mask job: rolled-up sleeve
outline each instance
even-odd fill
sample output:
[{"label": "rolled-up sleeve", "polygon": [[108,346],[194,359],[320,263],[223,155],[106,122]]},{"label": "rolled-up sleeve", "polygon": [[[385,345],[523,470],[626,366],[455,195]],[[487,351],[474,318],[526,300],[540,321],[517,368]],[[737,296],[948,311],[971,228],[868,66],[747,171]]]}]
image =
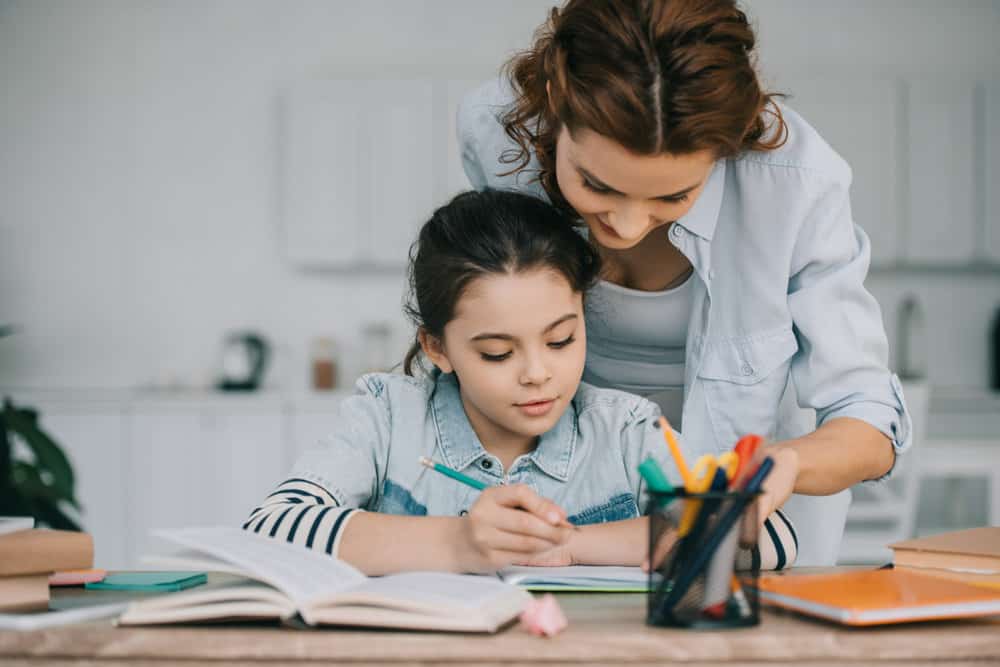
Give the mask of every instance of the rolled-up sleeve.
[{"label": "rolled-up sleeve", "polygon": [[849,177],[825,180],[816,188],[819,193],[800,232],[794,249],[788,299],[799,350],[792,362],[792,374],[801,407],[816,409],[817,427],[834,418],[851,417],[865,421],[890,438],[897,456],[907,450],[912,442],[912,426],[898,378],[888,370],[888,345],[878,302],[863,286],[870,260],[870,242],[864,231],[852,221],[849,198]]}]

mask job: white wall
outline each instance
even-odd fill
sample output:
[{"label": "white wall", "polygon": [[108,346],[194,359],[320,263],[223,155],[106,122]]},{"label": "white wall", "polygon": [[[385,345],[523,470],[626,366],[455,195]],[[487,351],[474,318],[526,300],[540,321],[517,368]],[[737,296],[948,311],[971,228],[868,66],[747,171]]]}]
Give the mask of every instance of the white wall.
[{"label": "white wall", "polygon": [[[477,0],[326,2],[233,1],[137,3],[125,0],[0,2],[0,323],[17,323],[23,333],[0,341],[0,387],[127,387],[171,374],[196,382],[214,368],[220,337],[233,327],[258,327],[281,346],[274,382],[294,391],[305,386],[307,343],[315,335],[332,334],[356,352],[362,323],[376,318],[394,322],[401,354],[406,329],[400,310],[402,274],[360,275],[298,272],[281,260],[276,210],[276,102],[281,89],[304,78],[346,73],[411,72],[487,76],[514,50],[525,47],[550,2]],[[963,72],[977,75],[1000,70],[1000,2],[756,0],[749,5],[760,27],[761,61],[767,79],[779,86],[784,75],[865,70],[898,74]],[[938,384],[986,385],[984,326],[1000,301],[1000,276],[928,275],[878,274],[871,283],[890,321],[904,285],[915,285],[925,298],[934,351],[929,370]]]}]

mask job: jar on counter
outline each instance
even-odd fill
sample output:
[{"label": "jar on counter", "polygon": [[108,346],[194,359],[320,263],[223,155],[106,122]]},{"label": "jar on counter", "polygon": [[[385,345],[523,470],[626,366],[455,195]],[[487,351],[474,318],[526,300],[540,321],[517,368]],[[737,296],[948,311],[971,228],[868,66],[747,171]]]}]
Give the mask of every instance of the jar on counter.
[{"label": "jar on counter", "polygon": [[314,339],[312,344],[311,359],[312,388],[316,391],[331,391],[337,388],[337,365],[335,355],[336,350],[333,339],[326,337]]}]

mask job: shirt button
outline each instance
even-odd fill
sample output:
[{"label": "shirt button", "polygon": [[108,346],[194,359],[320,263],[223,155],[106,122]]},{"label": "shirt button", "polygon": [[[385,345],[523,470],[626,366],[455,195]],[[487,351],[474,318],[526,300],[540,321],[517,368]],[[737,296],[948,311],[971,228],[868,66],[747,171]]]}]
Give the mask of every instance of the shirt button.
[{"label": "shirt button", "polygon": [[754,368],[749,364],[744,364],[741,368],[743,375],[747,376],[751,376],[755,374]]},{"label": "shirt button", "polygon": [[492,468],[492,461],[489,459],[483,459],[481,462],[481,466],[483,469],[488,470]]},{"label": "shirt button", "polygon": [[715,276],[715,272],[713,268],[712,270],[709,270],[708,275],[708,276],[710,280],[714,280]]},{"label": "shirt button", "polygon": [[468,515],[468,510],[467,510],[464,509],[459,512],[459,516],[464,516]]},{"label": "shirt button", "polygon": [[683,229],[675,223],[671,229],[671,233],[674,237],[678,239],[683,236]]}]

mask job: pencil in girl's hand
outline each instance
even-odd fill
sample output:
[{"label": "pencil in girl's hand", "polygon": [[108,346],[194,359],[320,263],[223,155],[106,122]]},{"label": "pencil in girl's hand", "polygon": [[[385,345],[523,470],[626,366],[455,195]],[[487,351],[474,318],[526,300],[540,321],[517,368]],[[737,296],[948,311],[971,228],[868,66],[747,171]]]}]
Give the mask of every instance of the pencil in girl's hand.
[{"label": "pencil in girl's hand", "polygon": [[[433,461],[427,457],[419,457],[420,464],[478,490],[485,490],[488,485],[463,474],[442,464]],[[560,525],[564,527],[568,527],[578,531],[581,528],[564,519]]]},{"label": "pencil in girl's hand", "polygon": [[485,490],[488,485],[465,475],[444,465],[437,463],[426,457],[420,457],[419,461],[423,466],[427,467],[478,490]]}]

